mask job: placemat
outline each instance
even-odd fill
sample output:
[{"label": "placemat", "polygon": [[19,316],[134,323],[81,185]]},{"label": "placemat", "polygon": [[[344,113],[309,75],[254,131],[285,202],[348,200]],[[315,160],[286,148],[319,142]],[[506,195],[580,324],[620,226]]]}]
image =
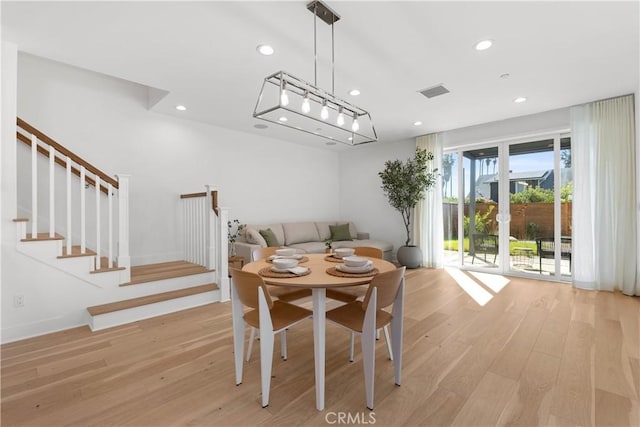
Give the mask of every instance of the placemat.
[{"label": "placemat", "polygon": [[332,255],[328,255],[324,257],[324,260],[330,262],[338,263],[342,263],[343,261],[343,259],[334,257]]},{"label": "placemat", "polygon": [[371,277],[377,275],[380,271],[376,268],[375,268],[368,272],[362,273],[351,273],[343,272],[338,270],[334,267],[331,267],[326,270],[327,274],[338,277],[354,278]]},{"label": "placemat", "polygon": [[[301,259],[297,260],[299,264],[300,263],[303,263],[309,261],[309,258],[307,256],[303,256]],[[266,262],[271,263],[273,263],[273,260],[266,259]]]},{"label": "placemat", "polygon": [[281,273],[279,272],[275,272],[270,269],[273,267],[264,267],[257,272],[260,276],[272,278],[292,278],[305,276],[310,274],[312,270],[308,269],[306,273],[297,275],[293,273],[289,272],[285,272]]}]

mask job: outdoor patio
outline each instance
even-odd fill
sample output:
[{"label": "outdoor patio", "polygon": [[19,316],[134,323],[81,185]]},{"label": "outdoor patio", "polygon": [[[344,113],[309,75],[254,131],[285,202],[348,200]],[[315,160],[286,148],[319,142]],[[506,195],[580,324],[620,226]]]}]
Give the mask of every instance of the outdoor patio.
[{"label": "outdoor patio", "polygon": [[[555,261],[552,259],[542,258],[542,270],[540,270],[540,259],[537,255],[520,254],[510,255],[511,271],[542,276],[553,276],[555,271]],[[499,260],[499,256],[493,264],[494,255],[487,255],[486,263],[482,254],[474,258],[468,252],[464,252],[463,265],[476,267],[482,269],[498,269]],[[458,252],[445,250],[445,264],[452,265],[456,265],[458,260]],[[569,279],[571,276],[570,264],[568,260],[561,260],[561,275]]]}]

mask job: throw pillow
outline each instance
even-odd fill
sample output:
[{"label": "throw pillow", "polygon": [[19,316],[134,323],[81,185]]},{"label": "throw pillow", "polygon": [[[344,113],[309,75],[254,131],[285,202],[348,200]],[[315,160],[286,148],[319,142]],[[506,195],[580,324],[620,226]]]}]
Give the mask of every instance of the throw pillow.
[{"label": "throw pillow", "polygon": [[262,236],[257,229],[255,229],[251,228],[251,229],[246,230],[246,238],[248,242],[253,244],[257,244],[263,247],[267,246],[267,244],[265,240]]},{"label": "throw pillow", "polygon": [[260,235],[264,238],[268,247],[276,247],[280,246],[280,245],[273,231],[269,228],[268,229],[259,231]]},{"label": "throw pillow", "polygon": [[336,241],[349,241],[353,240],[351,237],[349,230],[349,224],[342,224],[340,225],[331,225],[329,226],[331,233],[331,240]]}]

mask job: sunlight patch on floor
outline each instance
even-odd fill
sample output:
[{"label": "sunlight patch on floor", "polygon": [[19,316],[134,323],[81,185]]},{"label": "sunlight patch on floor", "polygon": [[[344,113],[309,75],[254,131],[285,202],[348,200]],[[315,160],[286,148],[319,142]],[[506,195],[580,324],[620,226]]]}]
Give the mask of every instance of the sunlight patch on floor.
[{"label": "sunlight patch on floor", "polygon": [[493,298],[493,295],[459,269],[449,267],[445,267],[445,271],[454,279],[461,288],[481,306],[483,306]]},{"label": "sunlight patch on floor", "polygon": [[496,293],[499,293],[510,281],[509,279],[503,276],[495,274],[491,274],[478,272],[468,272],[472,275],[483,284]]}]

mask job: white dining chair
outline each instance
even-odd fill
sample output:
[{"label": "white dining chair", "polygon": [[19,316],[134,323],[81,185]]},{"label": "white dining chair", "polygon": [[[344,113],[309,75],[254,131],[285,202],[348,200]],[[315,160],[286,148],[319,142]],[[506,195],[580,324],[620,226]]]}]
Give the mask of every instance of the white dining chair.
[{"label": "white dining chair", "polygon": [[[395,385],[401,385],[402,344],[403,324],[404,275],[405,266],[395,270],[376,275],[371,282],[367,290],[364,301],[354,301],[329,311],[325,314],[327,319],[361,336],[367,408],[373,410],[374,405],[375,348],[376,330],[390,324],[392,329],[391,337],[395,379]],[[383,309],[393,305],[391,314]]]},{"label": "white dining chair", "polygon": [[[260,359],[262,402],[262,408],[268,407],[275,335],[281,333],[283,353],[286,357],[286,329],[312,316],[312,312],[302,307],[279,300],[272,300],[269,291],[262,278],[256,274],[232,268],[230,270],[232,281],[232,300],[236,385],[240,385],[242,381],[244,347],[245,323],[259,330],[260,342]],[[243,306],[249,307],[250,311],[244,312]]]},{"label": "white dining chair", "polygon": [[[361,285],[359,286],[349,287],[338,289],[327,289],[326,297],[348,303],[359,299],[362,300],[367,292],[368,285]],[[354,247],[355,252],[354,255],[359,256],[383,259],[383,253],[381,249],[373,247],[360,246],[358,247]],[[389,336],[388,325],[381,329],[383,330],[388,354],[390,360],[393,360],[393,356]],[[349,361],[353,363],[354,357],[355,333],[351,333],[350,346]],[[380,338],[379,329],[376,333],[376,339]]]}]

